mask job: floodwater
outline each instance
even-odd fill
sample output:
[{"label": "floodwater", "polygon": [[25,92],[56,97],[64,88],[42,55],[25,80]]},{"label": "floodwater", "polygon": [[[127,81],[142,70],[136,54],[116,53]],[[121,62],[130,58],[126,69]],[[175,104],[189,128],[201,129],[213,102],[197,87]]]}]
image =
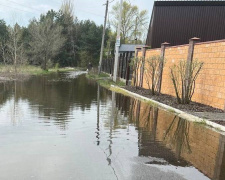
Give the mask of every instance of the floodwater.
[{"label": "floodwater", "polygon": [[205,180],[210,179],[225,180],[225,137],[217,132],[198,124],[192,123],[150,105],[129,97],[109,91],[99,86],[94,82],[86,79],[85,75],[75,72],[33,77],[29,81],[0,84],[0,180],[119,180]]}]

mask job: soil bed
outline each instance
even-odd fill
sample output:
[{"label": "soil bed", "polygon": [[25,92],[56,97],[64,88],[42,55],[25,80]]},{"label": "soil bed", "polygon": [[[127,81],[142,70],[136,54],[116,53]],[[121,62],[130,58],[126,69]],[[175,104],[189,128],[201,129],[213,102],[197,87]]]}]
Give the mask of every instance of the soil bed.
[{"label": "soil bed", "polygon": [[150,95],[150,91],[139,87],[138,88],[131,86],[125,86],[124,89],[125,89],[132,92],[136,93],[143,96],[154,100],[164,104],[168,105],[177,109],[191,113],[192,112],[205,112],[220,113],[224,113],[224,111],[220,109],[214,108],[210,106],[209,106],[194,102],[192,102],[189,104],[178,104],[176,98],[175,98],[172,96],[163,94],[157,95],[154,96]]}]

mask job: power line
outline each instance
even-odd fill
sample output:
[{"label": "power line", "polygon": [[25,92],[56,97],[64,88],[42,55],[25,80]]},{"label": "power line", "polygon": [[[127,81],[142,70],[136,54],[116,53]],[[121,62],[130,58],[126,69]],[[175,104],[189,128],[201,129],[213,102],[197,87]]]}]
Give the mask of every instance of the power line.
[{"label": "power line", "polygon": [[[6,0],[8,1],[15,4],[22,6],[26,8],[32,9],[41,13],[43,13],[43,11],[41,11],[35,8],[33,8],[29,6],[18,3],[10,0]],[[85,12],[86,13],[101,17],[105,17],[99,14],[97,14],[93,12],[89,11],[79,8],[74,8],[78,10],[77,11]],[[11,8],[16,9],[16,10],[25,12],[30,13],[34,13],[31,11],[24,10],[14,7],[8,5],[0,4],[0,5]]]},{"label": "power line", "polygon": [[16,9],[16,10],[25,12],[29,13],[33,13],[34,12],[28,11],[27,11],[20,9],[10,6],[2,4],[0,4],[0,5],[11,8]]},{"label": "power line", "polygon": [[84,9],[78,8],[78,12],[79,10],[80,9],[80,11],[84,12],[98,16],[103,17],[105,16],[98,14],[97,14],[90,11],[84,10]]},{"label": "power line", "polygon": [[13,3],[14,3],[21,6],[31,9],[41,12],[43,12],[39,10],[29,6],[18,3],[10,0],[5,0],[10,2]]}]

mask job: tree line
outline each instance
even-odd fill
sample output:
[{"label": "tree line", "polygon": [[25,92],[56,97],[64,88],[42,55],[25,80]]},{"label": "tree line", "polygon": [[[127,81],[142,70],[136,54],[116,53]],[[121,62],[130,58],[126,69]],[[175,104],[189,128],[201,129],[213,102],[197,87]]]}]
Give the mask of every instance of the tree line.
[{"label": "tree line", "polygon": [[[16,23],[8,26],[4,20],[0,20],[0,64],[13,64],[15,67],[15,72],[17,66],[26,64],[40,66],[44,70],[56,65],[61,67],[70,66],[74,67],[76,66],[85,67],[90,62],[94,65],[98,64],[100,52],[103,27],[102,25],[98,25],[94,22],[89,20],[80,20],[74,16],[73,8],[73,4],[71,0],[64,0],[59,11],[50,10],[45,14],[41,14],[38,19],[35,18],[31,19],[27,27],[23,27]],[[116,11],[118,10],[118,6],[116,3],[111,13],[113,17],[106,30],[105,43],[106,44],[104,56],[113,56],[114,52],[115,36],[115,32],[111,29],[110,24],[114,25],[117,18]],[[130,34],[133,39],[134,33],[130,33],[131,28],[128,28],[129,32],[125,33],[126,27],[122,34],[124,43],[129,39],[128,34]],[[124,4],[124,11],[132,11],[133,6],[128,6],[126,1]],[[133,17],[134,13],[128,13],[127,17],[123,17],[124,23],[126,18]],[[135,28],[135,33],[140,35],[141,30],[138,30],[136,23]],[[139,13],[135,5],[135,13]],[[139,16],[143,15],[143,12],[140,12]],[[130,26],[132,22],[126,24]],[[123,25],[123,27],[127,25]]]}]

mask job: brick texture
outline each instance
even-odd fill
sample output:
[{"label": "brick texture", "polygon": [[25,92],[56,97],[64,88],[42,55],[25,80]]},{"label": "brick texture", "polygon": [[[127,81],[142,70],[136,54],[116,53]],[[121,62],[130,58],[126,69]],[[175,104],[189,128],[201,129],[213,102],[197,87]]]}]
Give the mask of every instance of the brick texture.
[{"label": "brick texture", "polygon": [[[132,110],[133,120],[138,126],[146,131],[150,131],[149,135],[155,138],[149,137],[149,140],[145,137],[142,139],[150,141],[154,140],[164,145],[168,150],[172,150],[175,156],[178,160],[182,158],[187,161],[210,178],[214,179],[223,168],[219,160],[223,156],[217,156],[221,153],[224,154],[224,150],[220,149],[225,143],[220,141],[221,135],[217,132],[211,130],[202,126],[176,117],[174,121],[174,116],[172,113],[168,113],[159,109],[157,114],[154,114],[154,108],[150,105],[143,102],[139,102],[139,106],[140,111],[138,111],[137,106]],[[157,152],[162,152],[159,148]],[[146,144],[150,142],[144,143]]]},{"label": "brick texture", "polygon": [[[204,66],[197,79],[195,91],[192,100],[193,101],[212,106],[220,109],[224,109],[225,101],[225,39],[220,41],[214,41],[203,43],[196,43],[194,50],[194,55],[193,59],[198,59],[198,61],[204,62]],[[188,49],[189,45],[167,47],[165,51],[165,61],[166,61],[163,72],[162,81],[162,86],[161,93],[175,96],[174,88],[171,80],[170,73],[170,67],[177,63],[181,60],[186,60],[188,55]],[[151,49],[146,51],[146,58],[150,57],[154,55],[160,55],[160,49]],[[146,82],[146,78],[144,75],[143,82],[143,87],[147,89],[149,88]],[[138,53],[139,58],[143,53]]]}]

